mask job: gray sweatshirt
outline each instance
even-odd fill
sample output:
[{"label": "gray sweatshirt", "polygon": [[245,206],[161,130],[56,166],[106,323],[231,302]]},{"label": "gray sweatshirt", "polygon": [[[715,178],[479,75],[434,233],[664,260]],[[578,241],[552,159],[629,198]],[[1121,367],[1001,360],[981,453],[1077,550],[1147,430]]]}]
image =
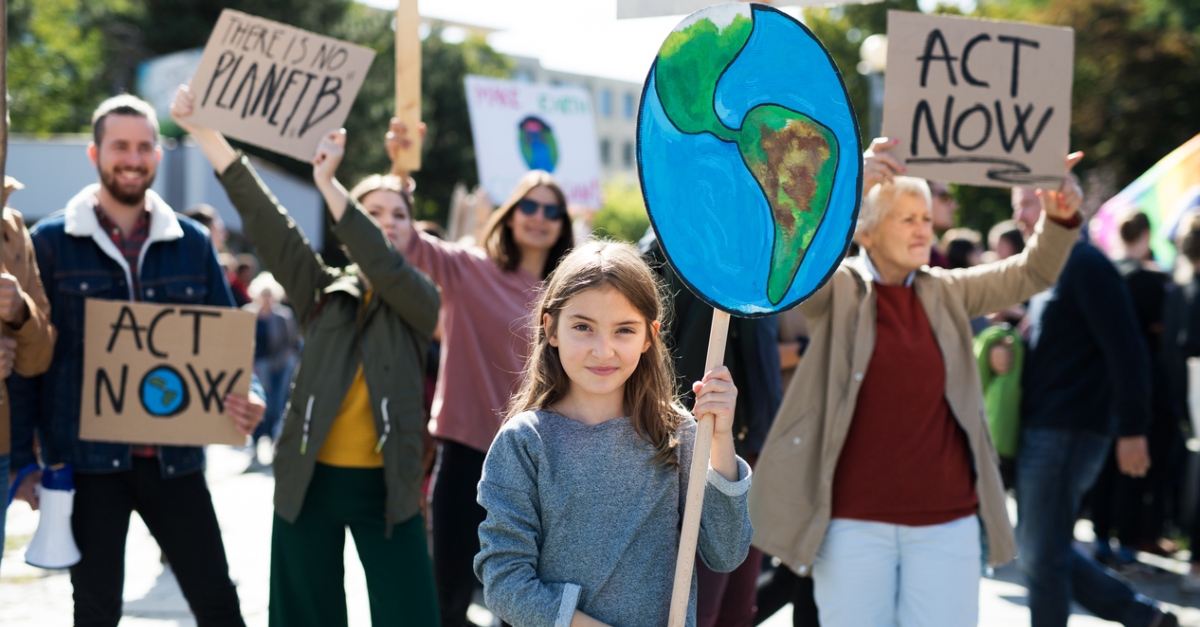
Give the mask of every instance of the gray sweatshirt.
[{"label": "gray sweatshirt", "polygon": [[[679,430],[679,470],[668,470],[650,462],[655,450],[637,434],[631,418],[616,418],[597,425],[587,425],[548,411],[520,413],[502,427],[487,456],[477,498],[488,514],[479,529],[481,548],[473,566],[484,587],[486,606],[514,627],[568,627],[575,609],[615,627],[662,627],[667,621],[696,424],[690,416]],[[752,535],[746,495],[750,485],[750,467],[738,458],[739,482],[729,482],[709,467],[697,550],[706,564],[715,571],[730,572],[746,558]],[[693,574],[687,625],[695,625],[695,579]]]}]

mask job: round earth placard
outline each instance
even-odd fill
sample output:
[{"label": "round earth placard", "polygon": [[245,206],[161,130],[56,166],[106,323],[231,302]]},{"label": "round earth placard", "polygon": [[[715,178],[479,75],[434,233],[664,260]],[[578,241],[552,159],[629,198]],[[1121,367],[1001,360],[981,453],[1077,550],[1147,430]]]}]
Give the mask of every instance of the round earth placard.
[{"label": "round earth placard", "polygon": [[862,148],[857,121],[842,79],[828,52],[805,26],[786,14],[765,5],[730,3],[710,7],[685,18],[665,40],[647,78],[639,111],[637,156],[642,189],[651,221],[671,265],[698,295],[713,306],[742,317],[775,314],[803,301],[825,282],[842,259],[851,240],[861,198]]}]

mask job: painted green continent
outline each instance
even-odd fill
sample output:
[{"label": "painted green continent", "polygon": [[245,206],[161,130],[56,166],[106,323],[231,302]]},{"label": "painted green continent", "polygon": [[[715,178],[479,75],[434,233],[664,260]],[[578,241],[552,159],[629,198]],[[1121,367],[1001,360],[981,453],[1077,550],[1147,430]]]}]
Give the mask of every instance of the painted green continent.
[{"label": "painted green continent", "polygon": [[738,141],[739,150],[748,168],[765,194],[776,227],[768,282],[768,300],[777,305],[788,291],[827,209],[838,159],[838,143],[831,130],[805,115],[776,105],[759,105],[746,114]]},{"label": "painted green continent", "polygon": [[718,118],[713,107],[717,85],[721,74],[736,58],[747,41],[753,28],[753,20],[738,13],[730,24],[721,29],[709,19],[702,19],[679,31],[673,31],[667,38],[660,51],[656,67],[658,79],[658,94],[667,115],[682,133],[710,133],[727,142],[735,141],[736,131],[725,126]]},{"label": "painted green continent", "polygon": [[780,303],[790,288],[815,234],[827,211],[838,159],[838,141],[831,130],[804,114],[773,104],[759,105],[749,111],[738,129],[727,127],[717,115],[714,108],[717,85],[723,72],[737,58],[753,30],[753,19],[739,13],[722,28],[709,19],[701,19],[669,35],[660,52],[655,70],[657,94],[667,116],[680,132],[691,134],[708,133],[723,141],[736,144],[744,163],[759,185],[768,203],[775,229],[767,289],[768,300],[773,304]]}]

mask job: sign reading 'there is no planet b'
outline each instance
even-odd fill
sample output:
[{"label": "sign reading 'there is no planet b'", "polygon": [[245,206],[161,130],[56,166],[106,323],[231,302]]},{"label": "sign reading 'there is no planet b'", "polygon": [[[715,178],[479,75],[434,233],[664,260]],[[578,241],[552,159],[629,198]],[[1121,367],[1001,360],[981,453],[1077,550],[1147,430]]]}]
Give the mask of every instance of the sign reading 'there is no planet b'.
[{"label": "sign reading 'there is no planet b'", "polygon": [[343,125],[375,55],[370,49],[226,8],[222,13],[210,37],[190,86],[196,98],[195,122],[251,144],[305,161],[311,160],[323,134]]},{"label": "sign reading 'there is no planet b'", "polygon": [[1065,176],[1064,159],[1068,151],[1074,52],[1073,30],[1066,28],[895,11],[888,11],[888,49],[882,133],[901,142],[893,151],[913,176],[965,184],[997,186],[1053,186]]}]

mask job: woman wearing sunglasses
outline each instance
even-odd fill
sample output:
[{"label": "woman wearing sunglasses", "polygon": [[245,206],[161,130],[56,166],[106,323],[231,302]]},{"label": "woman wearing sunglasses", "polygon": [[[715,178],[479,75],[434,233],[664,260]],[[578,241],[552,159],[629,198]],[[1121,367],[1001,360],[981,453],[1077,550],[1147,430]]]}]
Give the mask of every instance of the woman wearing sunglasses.
[{"label": "woman wearing sunglasses", "polygon": [[[520,179],[508,200],[490,215],[478,247],[453,244],[405,227],[399,247],[407,259],[436,282],[442,293],[442,327],[441,368],[433,403],[432,433],[439,443],[430,499],[434,568],[443,626],[459,627],[467,624],[466,614],[477,581],[472,562],[479,549],[478,528],[487,514],[475,500],[486,454],[502,421],[503,411],[522,371],[527,354],[530,311],[544,280],[574,243],[567,211],[565,195],[547,171],[533,170]],[[394,119],[387,140],[389,155],[412,144],[405,127]]]}]

